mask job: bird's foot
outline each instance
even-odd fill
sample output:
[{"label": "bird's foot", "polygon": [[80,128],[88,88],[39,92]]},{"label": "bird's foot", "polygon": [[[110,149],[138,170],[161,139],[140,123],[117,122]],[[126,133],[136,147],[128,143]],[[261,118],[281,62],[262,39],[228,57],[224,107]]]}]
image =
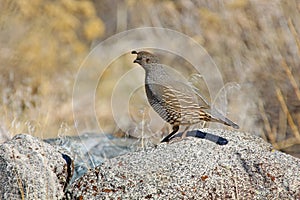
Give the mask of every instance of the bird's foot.
[{"label": "bird's foot", "polygon": [[182,135],[181,137],[179,136],[175,136],[171,138],[170,139],[168,143],[170,144],[173,143],[179,142],[185,140],[190,140],[191,138],[185,136],[187,135]]},{"label": "bird's foot", "polygon": [[183,140],[183,138],[181,137],[172,137],[169,141],[168,143],[170,144],[179,142]]}]

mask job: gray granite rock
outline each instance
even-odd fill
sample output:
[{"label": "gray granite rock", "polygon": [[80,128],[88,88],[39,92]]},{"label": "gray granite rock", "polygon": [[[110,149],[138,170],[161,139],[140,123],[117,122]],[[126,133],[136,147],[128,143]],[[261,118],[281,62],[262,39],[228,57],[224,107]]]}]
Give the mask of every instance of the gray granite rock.
[{"label": "gray granite rock", "polygon": [[64,195],[64,191],[72,175],[72,161],[68,155],[59,152],[49,144],[48,144],[37,138],[25,134],[21,134],[0,145],[0,193],[1,199],[61,199]]},{"label": "gray granite rock", "polygon": [[[107,160],[127,153],[135,151],[140,150],[146,147],[155,147],[151,140],[146,140],[146,139],[142,141],[136,138],[130,137],[116,137],[110,134],[102,134],[90,132],[86,132],[81,135],[77,136],[62,136],[64,137],[45,139],[44,141],[54,146],[57,150],[61,152],[65,152],[71,155],[74,162],[74,173],[71,182],[79,178],[86,173],[88,169],[92,169],[101,164]],[[225,145],[228,141],[224,138],[197,130],[187,132],[187,136],[194,137],[203,138],[211,141],[216,143],[220,145]],[[175,135],[174,137],[181,137],[182,132]]]},{"label": "gray granite rock", "polygon": [[74,161],[74,174],[72,178],[71,182],[80,177],[85,173],[86,173],[88,169],[93,168],[101,164],[106,160],[112,158],[128,153],[137,149],[138,142],[137,139],[129,138],[121,138],[115,137],[109,134],[100,134],[89,132],[91,133],[85,133],[79,136],[66,136],[58,138],[45,139],[44,141],[52,145],[56,148],[61,152],[70,152],[71,157]]},{"label": "gray granite rock", "polygon": [[74,182],[68,191],[66,198],[72,199],[76,198],[81,199],[300,199],[300,160],[284,153],[274,150],[270,145],[259,138],[250,134],[233,131],[203,129],[207,132],[224,137],[228,140],[228,144],[224,145],[219,145],[208,140],[204,140],[197,138],[189,138],[175,143],[167,144],[161,144],[154,148],[149,148],[143,151],[135,152],[120,156],[106,161],[100,166],[89,171],[82,177]]}]

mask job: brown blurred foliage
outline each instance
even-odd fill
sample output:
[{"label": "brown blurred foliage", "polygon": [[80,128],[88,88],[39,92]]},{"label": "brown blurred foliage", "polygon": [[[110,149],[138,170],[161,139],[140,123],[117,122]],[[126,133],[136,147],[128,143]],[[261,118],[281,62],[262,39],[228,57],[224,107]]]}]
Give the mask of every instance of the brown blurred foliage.
[{"label": "brown blurred foliage", "polygon": [[[101,37],[104,33],[105,27],[102,21],[97,15],[93,3],[89,1],[63,0],[52,1],[40,0],[23,0],[19,1],[3,0],[0,6],[1,10],[0,17],[0,34],[1,42],[0,53],[1,67],[0,65],[1,75],[0,90],[2,95],[1,102],[1,127],[3,132],[10,131],[12,135],[23,131],[42,136],[49,134],[56,135],[58,129],[63,122],[72,123],[71,101],[72,83],[77,69],[82,59],[87,53],[89,49],[89,44],[95,39]],[[36,127],[31,130],[30,127]]]},{"label": "brown blurred foliage", "polygon": [[[1,126],[15,134],[19,131],[11,129],[18,122],[24,123],[33,119],[42,127],[56,127],[51,131],[47,128],[43,133],[51,132],[56,133],[61,123],[65,123],[72,127],[71,96],[74,77],[83,56],[87,54],[92,41],[96,43],[119,32],[140,27],[152,26],[169,28],[188,35],[200,43],[212,57],[222,73],[225,82],[236,82],[240,84],[241,88],[239,92],[229,98],[230,110],[229,117],[238,122],[242,130],[251,132],[264,138],[277,148],[291,152],[299,152],[300,136],[299,132],[300,122],[300,94],[299,90],[300,82],[300,2],[296,0],[285,1],[251,0],[208,1],[204,0],[197,1],[189,0],[150,0],[143,1],[133,0],[119,1],[115,0],[95,1],[77,1],[73,0],[51,1],[41,0],[25,1],[11,1],[6,0],[1,4],[0,25],[1,45],[0,49],[1,71],[2,119]],[[107,80],[107,90],[113,88],[112,82],[122,73],[112,66],[107,72],[103,78]],[[114,126],[113,119],[109,110],[104,110],[108,107],[101,104],[101,113],[107,117],[105,123],[109,128]],[[131,65],[129,58],[121,59],[117,64],[123,63],[124,69],[129,69]],[[101,91],[101,97],[105,96],[105,91]]]}]

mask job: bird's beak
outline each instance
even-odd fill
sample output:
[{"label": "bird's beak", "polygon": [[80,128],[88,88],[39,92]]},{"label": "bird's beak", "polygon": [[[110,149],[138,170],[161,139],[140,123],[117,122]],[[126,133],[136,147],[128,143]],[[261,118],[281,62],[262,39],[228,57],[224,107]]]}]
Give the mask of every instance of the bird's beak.
[{"label": "bird's beak", "polygon": [[[139,63],[139,61],[140,60],[136,59],[132,62],[135,63]],[[132,51],[131,54],[138,54],[138,52],[136,51]]]},{"label": "bird's beak", "polygon": [[141,60],[140,59],[136,59],[132,62],[135,63],[136,63],[140,64],[141,62]]}]

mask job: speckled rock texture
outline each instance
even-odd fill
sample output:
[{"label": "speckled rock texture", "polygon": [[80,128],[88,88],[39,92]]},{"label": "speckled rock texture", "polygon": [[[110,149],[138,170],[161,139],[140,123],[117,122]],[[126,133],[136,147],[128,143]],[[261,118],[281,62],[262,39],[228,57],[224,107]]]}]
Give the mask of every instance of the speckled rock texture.
[{"label": "speckled rock texture", "polygon": [[64,195],[64,191],[72,175],[72,161],[68,155],[59,152],[49,144],[29,135],[21,134],[0,145],[0,199],[61,199]]},{"label": "speckled rock texture", "polygon": [[210,141],[197,138],[190,138],[177,142],[169,144],[161,144],[154,148],[150,148],[143,151],[131,153],[114,158],[107,161],[95,169],[91,170],[82,177],[74,182],[68,190],[68,195],[64,198],[75,199],[183,199],[300,199],[300,160],[284,153],[274,150],[270,145],[259,138],[250,134],[233,131],[203,129],[207,132],[224,137],[229,141],[227,145],[218,145]]},{"label": "speckled rock texture", "polygon": [[52,145],[56,148],[61,152],[70,152],[71,157],[74,162],[74,173],[71,182],[80,177],[90,168],[94,168],[102,163],[106,160],[135,150],[136,148],[134,144],[137,143],[137,139],[123,138],[119,138],[115,137],[110,134],[85,133],[79,136],[66,136],[58,138],[46,139],[44,141]]}]

